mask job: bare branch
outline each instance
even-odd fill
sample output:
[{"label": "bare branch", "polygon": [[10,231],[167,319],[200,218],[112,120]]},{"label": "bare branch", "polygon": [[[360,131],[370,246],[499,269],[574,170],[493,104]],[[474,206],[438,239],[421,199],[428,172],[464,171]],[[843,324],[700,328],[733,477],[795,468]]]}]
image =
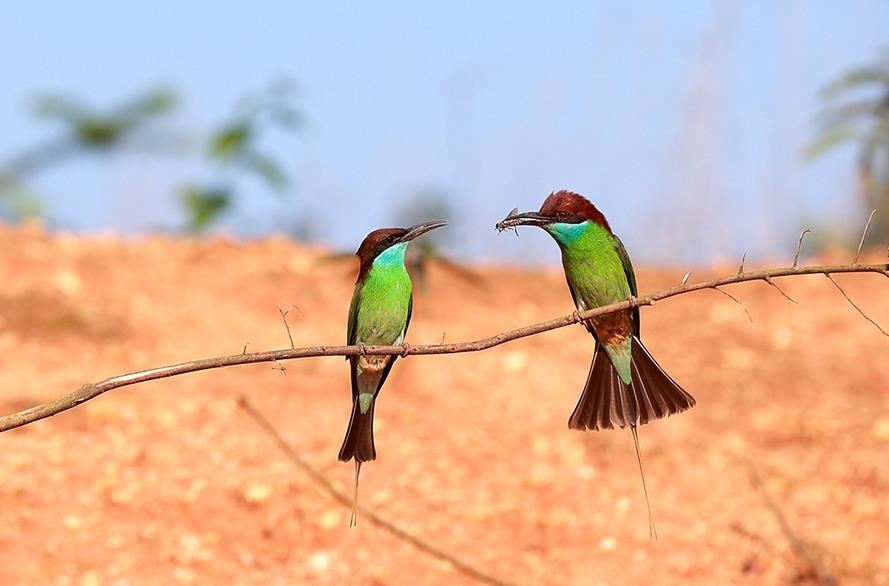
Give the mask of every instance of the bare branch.
[{"label": "bare branch", "polygon": [[802,243],[805,235],[811,232],[811,229],[807,228],[801,232],[796,249],[796,250],[792,267],[797,268],[798,264],[801,248]]},{"label": "bare branch", "polygon": [[867,221],[859,243],[855,257],[852,264],[857,265],[863,245],[867,235],[869,228],[874,217],[877,211],[875,208],[871,212]]},{"label": "bare branch", "polygon": [[789,302],[793,304],[797,304],[798,303],[785,292],[772,280],[771,276],[765,276],[763,279],[764,281],[773,287],[783,295]]},{"label": "bare branch", "polygon": [[867,315],[849,296],[834,278],[829,273],[825,273],[825,275],[836,287],[854,309],[856,309],[861,316],[876,327],[883,335],[889,337],[889,333],[885,330],[874,320]]},{"label": "bare branch", "polygon": [[482,351],[507,342],[575,324],[578,318],[584,320],[637,307],[654,305],[659,300],[706,289],[712,289],[743,282],[764,281],[774,286],[773,278],[819,274],[858,273],[869,272],[889,276],[889,264],[789,267],[747,272],[711,280],[680,285],[637,298],[623,301],[527,326],[469,342],[426,345],[368,346],[357,345],[337,346],[317,346],[248,353],[202,359],[115,376],[98,382],[85,384],[76,390],[55,399],[9,415],[0,416],[0,432],[20,427],[65,411],[114,389],[139,383],[207,370],[232,366],[289,360],[309,357],[371,355],[432,355]]},{"label": "bare branch", "polygon": [[[443,550],[412,534],[359,504],[358,509],[365,518],[398,539],[435,558],[449,563],[459,572],[480,582],[500,586],[506,586],[510,583],[486,573],[465,561]],[[353,504],[350,496],[340,491],[318,470],[301,457],[297,451],[288,443],[274,426],[245,396],[240,396],[239,405],[263,430],[292,462],[309,476],[331,497],[342,505],[351,508]]]}]

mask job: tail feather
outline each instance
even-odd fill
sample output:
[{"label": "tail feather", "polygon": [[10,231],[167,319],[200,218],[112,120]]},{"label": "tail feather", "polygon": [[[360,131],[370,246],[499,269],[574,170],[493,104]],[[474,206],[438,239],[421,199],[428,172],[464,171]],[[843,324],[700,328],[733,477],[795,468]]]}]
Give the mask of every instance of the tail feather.
[{"label": "tail feather", "polygon": [[376,456],[373,434],[373,418],[375,401],[372,401],[366,413],[361,414],[359,401],[355,399],[353,409],[348,428],[341,448],[338,457],[340,461],[348,461],[354,458],[355,464],[353,502],[350,520],[350,527],[357,526],[358,504],[358,490],[360,470],[363,462],[374,460]]},{"label": "tail feather", "polygon": [[357,398],[353,403],[353,408],[348,428],[341,448],[339,452],[338,459],[342,461],[348,461],[354,458],[357,463],[375,460],[376,456],[374,442],[373,427],[374,407],[375,401],[372,401],[367,412],[362,414],[360,410],[359,402]]},{"label": "tail feather", "polygon": [[631,385],[627,385],[621,379],[606,353],[597,348],[583,393],[569,420],[569,428],[581,430],[597,430],[630,427],[681,412],[695,405],[695,399],[678,385],[655,361],[639,339],[634,337],[632,347]]}]

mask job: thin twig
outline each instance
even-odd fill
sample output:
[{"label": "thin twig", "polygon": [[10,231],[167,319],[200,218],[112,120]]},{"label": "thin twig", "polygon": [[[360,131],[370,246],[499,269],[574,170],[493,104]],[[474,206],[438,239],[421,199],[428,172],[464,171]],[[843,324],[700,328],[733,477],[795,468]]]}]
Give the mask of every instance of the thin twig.
[{"label": "thin twig", "polygon": [[[511,584],[484,571],[412,534],[363,506],[358,505],[358,509],[363,517],[392,535],[434,558],[448,562],[459,572],[481,582],[498,586],[506,586]],[[288,443],[274,426],[245,396],[240,396],[239,405],[267,434],[288,458],[316,482],[328,495],[341,504],[349,508],[353,506],[352,498],[339,490],[318,470],[301,457],[297,451]]]},{"label": "thin twig", "polygon": [[291,349],[295,349],[295,345],[292,337],[291,332],[289,325],[287,321],[287,316],[293,309],[297,309],[301,314],[302,312],[297,305],[291,305],[285,312],[278,303],[277,308],[282,317],[283,322],[291,345]]},{"label": "thin twig", "polygon": [[841,293],[853,308],[866,320],[872,324],[885,336],[889,337],[889,333],[885,330],[874,320],[867,315],[849,296],[839,284],[831,275],[826,273],[825,275],[835,286]]},{"label": "thin twig", "polygon": [[874,217],[877,211],[875,208],[871,212],[867,221],[859,243],[855,257],[852,264],[857,265],[863,245],[867,235],[869,228]]},{"label": "thin twig", "polygon": [[746,467],[751,483],[772,515],[797,556],[809,565],[821,585],[828,586],[834,586],[837,582],[836,578],[828,572],[816,557],[798,536],[789,523],[783,511],[769,493],[752,463],[745,459],[738,457],[737,459]]},{"label": "thin twig", "polygon": [[780,292],[789,302],[793,304],[797,304],[797,302],[785,292],[772,280],[771,276],[767,276],[762,279],[770,285]]},{"label": "thin twig", "polygon": [[796,249],[796,250],[792,267],[797,268],[802,244],[805,235],[811,232],[811,229],[807,228],[801,232]]},{"label": "thin twig", "polygon": [[18,412],[0,417],[0,432],[23,426],[68,410],[116,388],[196,372],[232,366],[297,359],[310,357],[368,355],[430,355],[482,351],[507,342],[575,324],[578,316],[584,320],[637,307],[654,305],[657,301],[683,294],[738,283],[763,280],[775,287],[771,279],[801,275],[869,272],[889,276],[889,263],[864,265],[840,265],[778,268],[745,273],[677,286],[644,296],[596,308],[508,331],[489,337],[467,342],[427,345],[362,346],[357,345],[335,346],[316,346],[240,354],[202,359],[110,377],[99,382],[86,384],[71,393]]},{"label": "thin twig", "polygon": [[688,271],[684,276],[680,284],[684,286],[685,285],[686,285],[688,281],[691,274],[691,271]]},{"label": "thin twig", "polygon": [[737,298],[726,291],[717,287],[712,288],[726,296],[732,300],[743,308],[750,322],[753,323],[753,319],[746,305]]},{"label": "thin twig", "polygon": [[743,273],[744,273],[745,263],[747,254],[746,250],[742,256],[742,257],[737,273],[739,275]]}]

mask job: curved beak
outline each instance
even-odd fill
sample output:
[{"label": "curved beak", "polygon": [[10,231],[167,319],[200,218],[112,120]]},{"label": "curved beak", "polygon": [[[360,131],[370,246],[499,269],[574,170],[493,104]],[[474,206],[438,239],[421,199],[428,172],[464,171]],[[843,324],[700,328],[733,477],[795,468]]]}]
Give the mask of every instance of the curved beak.
[{"label": "curved beak", "polygon": [[436,220],[415,225],[408,228],[406,233],[399,239],[403,242],[408,242],[434,229],[446,226],[448,221],[440,220]]},{"label": "curved beak", "polygon": [[552,221],[546,216],[542,215],[538,212],[531,211],[522,213],[518,213],[515,208],[508,216],[496,224],[495,227],[498,231],[514,228],[525,225],[542,227]]}]

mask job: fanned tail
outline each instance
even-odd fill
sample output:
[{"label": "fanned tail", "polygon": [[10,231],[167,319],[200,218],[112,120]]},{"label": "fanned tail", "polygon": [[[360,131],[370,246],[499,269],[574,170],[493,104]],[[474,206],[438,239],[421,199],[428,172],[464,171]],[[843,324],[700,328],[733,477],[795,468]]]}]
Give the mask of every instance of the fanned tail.
[{"label": "fanned tail", "polygon": [[581,430],[597,430],[629,427],[632,432],[648,514],[650,538],[658,539],[646,483],[642,454],[638,437],[638,426],[686,410],[695,405],[695,399],[678,385],[655,361],[639,339],[634,337],[632,345],[631,378],[630,386],[623,382],[606,352],[597,347],[583,394],[569,420],[569,428]]},{"label": "fanned tail", "polygon": [[695,399],[678,385],[655,361],[639,339],[634,337],[632,345],[631,385],[624,384],[606,352],[597,347],[583,393],[569,420],[569,428],[581,430],[595,430],[621,428],[645,424],[651,421],[684,411],[695,405]]}]

